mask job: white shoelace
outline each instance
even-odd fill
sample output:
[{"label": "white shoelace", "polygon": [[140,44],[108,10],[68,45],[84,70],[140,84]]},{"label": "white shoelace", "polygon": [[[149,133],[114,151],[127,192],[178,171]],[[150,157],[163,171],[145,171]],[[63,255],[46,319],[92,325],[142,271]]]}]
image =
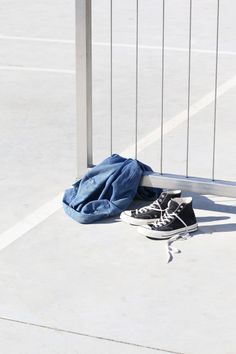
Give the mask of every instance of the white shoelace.
[{"label": "white shoelace", "polygon": [[136,209],[135,211],[136,215],[138,213],[142,213],[147,212],[151,210],[153,210],[160,211],[162,216],[163,209],[162,211],[161,206],[158,200],[156,200],[156,201],[148,206],[143,207],[139,209]]},{"label": "white shoelace", "polygon": [[169,213],[166,209],[165,212],[163,216],[161,215],[160,219],[157,220],[154,224],[154,225],[159,226],[165,226],[168,222],[172,221],[175,217],[184,225],[185,229],[185,231],[173,236],[167,241],[166,246],[168,258],[167,263],[170,263],[173,259],[173,254],[177,254],[182,252],[177,248],[172,246],[173,243],[178,240],[182,240],[183,241],[189,239],[191,236],[188,230],[188,227],[184,221],[178,216],[176,212],[173,212]]},{"label": "white shoelace", "polygon": [[177,254],[182,252],[177,248],[172,246],[171,246],[175,241],[179,240],[183,241],[188,239],[192,237],[189,232],[188,230],[188,226],[186,224],[177,214],[178,213],[172,212],[170,215],[166,209],[166,211],[164,215],[161,219],[159,224],[164,225],[168,222],[174,219],[175,216],[184,226],[185,227],[185,231],[173,236],[168,240],[166,244],[167,254],[168,256],[167,263],[170,263],[173,259],[174,256],[172,255]]},{"label": "white shoelace", "polygon": [[154,222],[155,227],[156,226],[158,225],[163,226],[165,225],[169,222],[174,219],[175,215],[176,216],[178,217],[176,213],[172,212],[173,213],[169,213],[167,209],[165,211],[164,209],[164,214],[158,219]]}]

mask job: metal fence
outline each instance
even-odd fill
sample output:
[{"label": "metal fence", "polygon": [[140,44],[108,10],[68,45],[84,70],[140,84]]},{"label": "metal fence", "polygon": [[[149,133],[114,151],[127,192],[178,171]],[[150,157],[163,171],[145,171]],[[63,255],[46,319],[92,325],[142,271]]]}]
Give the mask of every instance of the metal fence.
[{"label": "metal fence", "polygon": [[[161,63],[161,87],[160,154],[160,166],[159,171],[143,177],[141,184],[147,186],[156,186],[166,188],[178,188],[194,192],[208,194],[214,194],[228,196],[236,196],[236,182],[216,180],[215,175],[216,138],[217,120],[218,61],[219,53],[220,11],[220,0],[216,0],[215,29],[215,42],[214,97],[213,138],[211,142],[212,148],[211,175],[211,179],[202,178],[189,176],[189,133],[190,111],[191,81],[192,30],[192,4],[194,0],[189,0],[188,5],[189,14],[188,23],[188,80],[186,116],[187,123],[186,138],[186,153],[185,176],[179,176],[172,174],[165,174],[163,171],[163,130],[164,118],[165,72],[165,21],[166,17],[165,4],[165,0],[160,0],[162,3],[162,30]],[[76,61],[77,113],[77,156],[78,176],[84,173],[88,167],[93,165],[92,113],[92,47],[91,12],[92,0],[76,0]],[[139,0],[136,0],[135,29],[135,133],[135,142],[134,146],[135,152],[135,158],[138,158],[138,137],[137,130],[138,124],[139,70]],[[112,140],[113,132],[113,68],[112,64],[113,50],[113,0],[109,0],[110,12],[110,87],[110,92],[107,98],[110,102],[110,153],[113,154],[113,144]]]}]

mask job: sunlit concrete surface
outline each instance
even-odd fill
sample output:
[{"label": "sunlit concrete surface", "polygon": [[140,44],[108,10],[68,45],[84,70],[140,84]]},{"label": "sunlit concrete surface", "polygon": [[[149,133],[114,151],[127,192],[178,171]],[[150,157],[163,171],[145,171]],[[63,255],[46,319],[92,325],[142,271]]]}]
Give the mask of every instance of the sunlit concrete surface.
[{"label": "sunlit concrete surface", "polygon": [[[235,286],[234,288],[236,231],[235,200],[194,196],[196,213],[199,224],[199,230],[191,240],[176,243],[182,252],[176,255],[172,263],[166,264],[167,258],[165,242],[153,241],[137,233],[136,228],[121,222],[116,218],[92,225],[81,225],[70,219],[60,210],[6,248],[1,251],[0,268],[1,291],[0,296],[0,316],[6,320],[0,320],[1,328],[1,343],[8,353],[8,348],[19,347],[24,352],[34,347],[36,338],[41,338],[42,353],[47,342],[52,353],[93,353],[93,346],[97,346],[97,352],[107,352],[148,353],[158,349],[180,353],[234,353],[236,345],[234,333],[235,321]],[[28,341],[21,341],[25,337]],[[58,340],[62,347],[58,346]]]},{"label": "sunlit concrete surface", "polygon": [[[235,291],[236,200],[232,198],[192,195],[200,229],[190,240],[176,243],[182,252],[176,255],[172,263],[167,264],[165,242],[152,241],[137,234],[136,229],[121,222],[116,218],[92,225],[79,225],[64,214],[60,202],[60,196],[76,177],[75,52],[74,43],[75,21],[74,2],[69,0],[50,1],[42,0],[36,3],[30,1],[0,0],[0,220],[0,353],[15,354],[123,354],[174,353],[197,354],[232,354],[236,353],[235,326]],[[191,93],[189,156],[189,175],[210,178],[212,171],[214,100],[216,1],[193,1]],[[163,143],[163,170],[168,173],[185,174],[186,167],[188,56],[188,1],[166,1],[166,33],[164,103],[164,128],[174,122],[173,128],[165,132]],[[162,1],[140,1],[138,140],[142,146],[137,157],[158,172],[160,165],[160,140]],[[113,0],[113,75],[113,151],[133,158],[135,114],[135,0]],[[235,2],[231,0],[221,3],[217,118],[215,174],[217,179],[236,180],[235,147],[235,95],[236,91]],[[110,95],[109,0],[93,0],[93,122],[94,164],[100,161],[110,154]],[[153,140],[147,141],[153,131],[158,132]]]}]

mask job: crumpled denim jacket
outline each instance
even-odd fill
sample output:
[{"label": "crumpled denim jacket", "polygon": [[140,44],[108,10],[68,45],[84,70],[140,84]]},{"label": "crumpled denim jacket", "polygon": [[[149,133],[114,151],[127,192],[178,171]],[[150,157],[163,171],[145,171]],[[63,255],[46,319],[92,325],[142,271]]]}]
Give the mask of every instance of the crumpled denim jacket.
[{"label": "crumpled denim jacket", "polygon": [[143,199],[151,200],[157,198],[162,190],[155,188],[138,187],[143,173],[153,171],[150,167],[134,159],[127,159],[115,154],[113,154],[102,162],[91,169],[86,173],[84,177],[74,183],[73,186],[65,191],[63,199],[63,206],[66,213],[75,220],[80,223],[91,223],[108,217],[117,215],[127,208],[134,198],[136,196]]}]

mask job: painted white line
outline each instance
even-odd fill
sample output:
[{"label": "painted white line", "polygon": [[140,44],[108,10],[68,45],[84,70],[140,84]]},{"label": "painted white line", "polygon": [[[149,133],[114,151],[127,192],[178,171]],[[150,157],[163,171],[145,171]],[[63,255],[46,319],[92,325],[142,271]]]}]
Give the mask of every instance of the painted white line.
[{"label": "painted white line", "polygon": [[[196,102],[190,106],[190,117],[194,116],[203,109],[213,102],[215,98],[215,90],[213,90],[207,94]],[[163,127],[163,134],[165,135],[172,131],[187,120],[187,108],[166,122]],[[161,127],[159,127],[138,141],[138,147],[137,151],[140,152],[147,148],[149,146],[157,141],[161,138]],[[228,80],[224,83],[218,87],[218,92],[217,97],[221,96],[231,89],[236,86],[236,75],[234,77]],[[133,144],[123,151],[123,156],[133,156],[135,149],[135,145]]]},{"label": "painted white line", "polygon": [[[29,215],[21,221],[11,228],[1,234],[0,235],[0,251],[6,247],[42,222],[46,219],[51,215],[61,208],[62,193]],[[214,91],[212,91],[206,95],[195,103],[191,105],[190,110],[190,116],[192,117],[207,106],[214,101]],[[158,128],[138,141],[138,152],[142,151],[156,141],[160,139],[160,128]],[[187,110],[182,111],[182,112],[175,116],[164,124],[164,134],[168,133],[184,122],[187,118]],[[235,76],[218,87],[218,98],[232,88],[236,86],[236,76]],[[127,149],[121,153],[123,155],[132,156],[134,152],[134,144]]]},{"label": "painted white line", "polygon": [[[63,69],[46,68],[36,67],[28,67],[16,65],[0,65],[0,70],[15,71],[22,71],[43,72],[65,74],[75,75],[75,70]],[[73,41],[59,40],[48,39],[36,38],[37,41],[43,41],[61,43],[74,43]],[[165,47],[165,50],[169,51],[173,51],[188,52],[188,48],[172,47]],[[130,44],[118,43],[114,43],[113,46],[115,47],[119,47],[135,49],[135,45]],[[215,54],[215,51],[211,50],[192,49],[192,52],[208,54]],[[140,49],[161,50],[163,47],[155,46],[140,45]],[[30,37],[14,37],[0,36],[0,39],[15,38],[23,40],[30,40],[34,41],[34,39]],[[98,46],[102,46],[109,47],[111,44],[104,42],[96,42],[92,45]],[[227,55],[236,55],[236,52],[231,52],[223,51],[218,54]]]},{"label": "painted white line", "polygon": [[[180,47],[173,47],[165,46],[165,51],[171,51],[187,52],[190,50],[188,48]],[[209,54],[214,54],[215,56],[215,50],[209,50],[194,48],[192,48],[192,52],[194,53]],[[113,47],[116,47],[136,49],[136,45],[135,44],[115,43],[114,42]],[[162,50],[162,46],[141,45],[140,46],[139,44],[139,49],[152,50]],[[101,46],[110,47],[110,43],[106,42],[94,42],[93,45],[96,46]],[[236,55],[236,51],[219,51],[220,56],[221,55]]]},{"label": "painted white line", "polygon": [[4,40],[27,41],[38,42],[53,43],[70,44],[74,44],[75,42],[74,40],[60,39],[53,38],[35,37],[16,36],[14,36],[0,35],[0,40]]},{"label": "painted white line", "polygon": [[0,251],[6,247],[29,231],[42,222],[62,207],[62,193],[56,197],[36,210],[32,213],[9,229],[4,232],[0,235]]},{"label": "painted white line", "polygon": [[[74,40],[61,39],[53,38],[35,37],[13,36],[2,35],[4,34],[0,35],[0,40],[12,40],[25,41],[49,43],[68,44],[75,44]],[[113,43],[113,47],[116,47],[136,49],[136,48],[135,44],[123,43]],[[140,44],[138,49],[153,50],[162,50],[162,46],[144,45]],[[167,51],[188,52],[188,48],[182,47],[176,47],[166,46],[165,49]],[[215,54],[215,50],[200,49],[196,48],[192,48],[192,52],[206,54]],[[101,46],[110,47],[110,43],[108,42],[98,42],[96,41],[92,43],[95,46]],[[236,55],[236,51],[219,51],[220,56],[221,55]]]},{"label": "painted white line", "polygon": [[7,71],[22,71],[41,72],[53,73],[66,74],[75,74],[75,72],[74,70],[60,69],[47,68],[33,67],[28,67],[13,65],[0,65],[0,70]]}]

